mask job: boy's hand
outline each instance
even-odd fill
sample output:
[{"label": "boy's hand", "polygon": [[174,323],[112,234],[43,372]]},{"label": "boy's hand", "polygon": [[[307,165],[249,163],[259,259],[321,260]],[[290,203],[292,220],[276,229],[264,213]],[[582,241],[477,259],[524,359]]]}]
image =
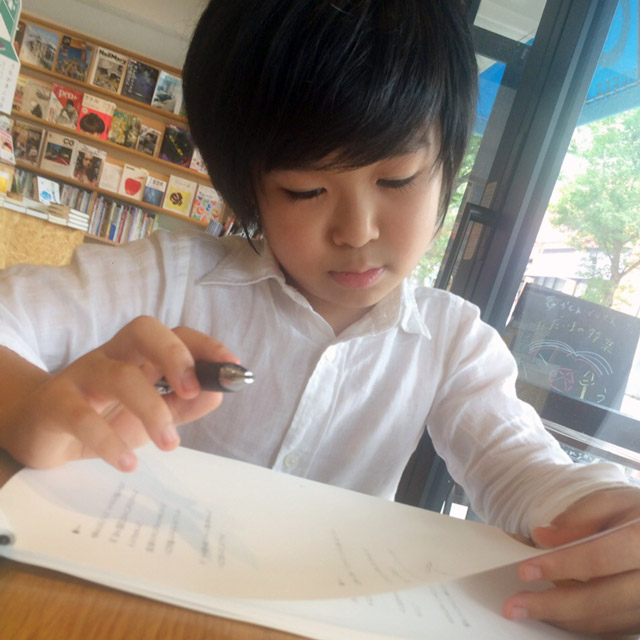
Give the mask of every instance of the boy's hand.
[{"label": "boy's hand", "polygon": [[[640,522],[635,522],[608,535],[525,561],[519,568],[520,577],[527,582],[542,580],[554,582],[556,586],[541,592],[521,592],[506,601],[503,610],[505,617],[513,619],[532,618],[544,620],[562,628],[591,633],[640,633]],[[555,547],[640,518],[640,488],[622,487],[595,492],[580,500],[555,519],[549,527],[540,527],[534,531],[534,539],[541,547]]]},{"label": "boy's hand", "polygon": [[[140,316],[127,325],[108,342],[77,360],[56,374],[50,375],[26,363],[31,369],[28,383],[17,386],[13,399],[0,415],[0,442],[19,462],[34,467],[51,467],[76,458],[99,457],[123,471],[134,470],[137,461],[133,449],[152,439],[163,450],[170,450],[179,444],[176,425],[196,419],[216,408],[222,400],[222,393],[201,392],[194,370],[194,360],[239,362],[228,349],[205,334],[186,328],[169,329],[153,318]],[[162,397],[153,386],[163,375],[175,391]],[[5,350],[4,374],[7,378],[6,365],[10,353]],[[21,361],[15,354],[11,354],[16,365]]]}]

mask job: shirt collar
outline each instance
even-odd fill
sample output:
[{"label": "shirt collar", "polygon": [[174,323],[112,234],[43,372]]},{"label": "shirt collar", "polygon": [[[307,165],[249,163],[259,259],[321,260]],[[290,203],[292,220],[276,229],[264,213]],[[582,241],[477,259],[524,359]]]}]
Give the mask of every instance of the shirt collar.
[{"label": "shirt collar", "polygon": [[[297,291],[286,283],[285,277],[276,260],[268,244],[263,240],[253,240],[257,253],[244,238],[230,237],[223,240],[228,251],[215,266],[198,280],[199,285],[234,285],[253,284],[269,279],[277,281],[284,292],[300,305],[310,308],[308,301]],[[370,312],[346,331],[346,335],[356,331],[358,335],[380,333],[398,324],[406,333],[419,334],[430,339],[431,334],[420,313],[415,299],[415,287],[406,280],[402,284],[372,308]]]}]

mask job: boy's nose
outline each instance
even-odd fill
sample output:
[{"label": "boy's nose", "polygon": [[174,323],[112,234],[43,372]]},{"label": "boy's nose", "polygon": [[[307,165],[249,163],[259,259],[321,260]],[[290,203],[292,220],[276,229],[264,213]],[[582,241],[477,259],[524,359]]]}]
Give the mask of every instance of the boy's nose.
[{"label": "boy's nose", "polygon": [[336,210],[331,231],[332,240],[338,246],[347,246],[355,248],[359,248],[378,238],[380,233],[375,209],[371,206],[354,204],[342,207]]}]

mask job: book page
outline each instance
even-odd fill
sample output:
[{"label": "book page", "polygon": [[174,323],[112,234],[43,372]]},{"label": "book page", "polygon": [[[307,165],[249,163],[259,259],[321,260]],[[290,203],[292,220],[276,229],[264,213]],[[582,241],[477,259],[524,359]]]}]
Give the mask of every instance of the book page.
[{"label": "book page", "polygon": [[[515,623],[502,620],[497,609],[477,600],[495,586],[482,577],[482,589],[474,589],[475,582],[450,582],[504,566],[515,576],[514,563],[537,553],[494,528],[279,473],[240,462],[181,448],[166,454],[149,445],[139,451],[139,470],[124,475],[100,460],[79,461],[48,471],[22,470],[0,490],[0,508],[15,533],[15,544],[0,547],[3,555],[179,605],[323,638],[344,638],[344,625],[371,637],[422,637],[425,621],[441,617],[445,626],[453,619],[467,620],[468,614],[456,611],[459,606],[512,630]],[[470,629],[464,622],[457,622],[462,633]]]}]

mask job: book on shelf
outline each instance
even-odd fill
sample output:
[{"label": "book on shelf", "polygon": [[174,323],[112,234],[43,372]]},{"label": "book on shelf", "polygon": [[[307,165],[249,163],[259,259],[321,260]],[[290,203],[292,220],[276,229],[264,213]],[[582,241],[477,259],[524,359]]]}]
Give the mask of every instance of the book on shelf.
[{"label": "book on shelf", "polygon": [[167,181],[150,175],[147,178],[142,198],[143,203],[144,202],[161,208],[167,184]]},{"label": "book on shelf", "polygon": [[163,208],[183,215],[188,216],[190,212],[192,203],[197,187],[197,183],[193,181],[177,176],[170,175],[163,204]]},{"label": "book on shelf", "polygon": [[98,184],[103,165],[106,159],[106,151],[98,149],[84,143],[79,142],[77,146],[76,158],[73,173],[73,177],[80,182],[86,183],[92,186],[97,186]]},{"label": "book on shelf", "polygon": [[64,183],[61,184],[60,200],[61,204],[69,206],[71,210],[79,215],[85,216],[88,221],[88,210],[91,200],[92,192],[86,189],[76,186]]},{"label": "book on shelf", "polygon": [[124,82],[122,89],[122,95],[147,104],[151,104],[159,74],[159,69],[143,62],[133,59],[129,59]]},{"label": "book on shelf", "polygon": [[208,172],[205,164],[201,154],[197,147],[194,146],[191,161],[188,167],[198,172],[206,175]]},{"label": "book on shelf", "polygon": [[181,78],[164,70],[160,70],[158,78],[152,99],[151,104],[153,106],[175,114],[179,114],[182,106],[182,83]]},{"label": "book on shelf", "polygon": [[52,88],[50,84],[39,81],[33,78],[26,78],[25,84],[21,86],[22,93],[20,111],[39,118],[47,118],[48,110]]},{"label": "book on shelf", "polygon": [[108,141],[130,148],[135,148],[139,137],[141,125],[141,118],[132,113],[116,107],[114,111],[109,130]]},{"label": "book on shelf", "polygon": [[195,195],[190,215],[191,218],[199,221],[208,222],[212,220],[216,220],[220,221],[222,217],[224,206],[223,200],[215,189],[210,186],[199,184]]},{"label": "book on shelf", "polygon": [[159,158],[180,166],[189,168],[194,150],[194,145],[188,130],[184,127],[178,125],[168,124],[165,128],[159,152]]},{"label": "book on shelf", "polygon": [[157,216],[135,205],[120,202],[99,195],[95,201],[89,226],[89,232],[94,235],[105,238],[118,243],[127,242],[147,236],[157,228]]},{"label": "book on shelf", "polygon": [[146,124],[144,121],[142,122],[135,149],[152,156],[156,155],[157,150],[162,137],[162,133],[161,129],[154,125]]},{"label": "book on shelf", "polygon": [[78,145],[78,141],[70,136],[52,131],[48,131],[46,136],[43,153],[40,163],[40,167],[65,177],[70,177],[72,169],[75,165],[76,150]]},{"label": "book on shelf", "polygon": [[20,52],[19,57],[21,61],[40,67],[47,70],[52,70],[60,40],[60,33],[27,22],[25,28],[20,47]]},{"label": "book on shelf", "polygon": [[1,537],[0,554],[14,561],[39,566],[130,593],[209,614],[263,626],[318,640],[395,640],[427,638],[454,640],[565,640],[582,637],[535,620],[508,621],[500,614],[504,600],[524,587],[517,575],[517,563],[546,552],[520,543],[495,527],[446,515],[182,447],[164,453],[151,444],[138,450],[139,464],[135,472],[123,474],[99,459],[78,460],[50,470],[21,469],[0,489]]},{"label": "book on shelf", "polygon": [[27,77],[19,73],[16,85],[12,105],[12,110],[16,112],[22,111],[23,100],[24,96],[24,91],[27,81]]},{"label": "book on shelf", "polygon": [[56,59],[55,71],[74,80],[83,82],[86,81],[88,70],[90,66],[93,47],[90,43],[85,40],[76,38],[68,35],[63,35],[61,40]]},{"label": "book on shelf", "polygon": [[107,161],[104,164],[101,176],[99,182],[99,188],[117,193],[121,178],[123,169],[124,168],[120,165]]},{"label": "book on shelf", "polygon": [[40,153],[44,136],[44,129],[29,123],[14,121],[12,128],[13,143],[15,158],[20,161],[36,166],[38,165]]},{"label": "book on shelf", "polygon": [[115,51],[102,46],[97,46],[93,54],[93,61],[90,68],[88,79],[88,83],[100,88],[116,93],[120,93],[124,82],[128,57]]},{"label": "book on shelf", "polygon": [[147,179],[149,173],[146,169],[125,163],[118,188],[118,193],[136,200],[142,200]]},{"label": "book on shelf", "polygon": [[53,180],[40,176],[37,177],[38,195],[38,199],[42,204],[47,205],[53,203],[60,204],[60,192],[59,183]]},{"label": "book on shelf", "polygon": [[77,130],[85,132],[104,140],[108,140],[108,134],[116,104],[110,101],[91,94],[85,93],[82,102],[77,128]]},{"label": "book on shelf", "polygon": [[58,84],[53,84],[51,90],[47,113],[47,119],[52,122],[74,129],[78,128],[77,127],[83,96],[83,92]]},{"label": "book on shelf", "polygon": [[14,150],[13,136],[11,130],[11,125],[10,121],[7,125],[8,129],[0,128],[0,163],[12,165],[15,165],[16,161]]}]

